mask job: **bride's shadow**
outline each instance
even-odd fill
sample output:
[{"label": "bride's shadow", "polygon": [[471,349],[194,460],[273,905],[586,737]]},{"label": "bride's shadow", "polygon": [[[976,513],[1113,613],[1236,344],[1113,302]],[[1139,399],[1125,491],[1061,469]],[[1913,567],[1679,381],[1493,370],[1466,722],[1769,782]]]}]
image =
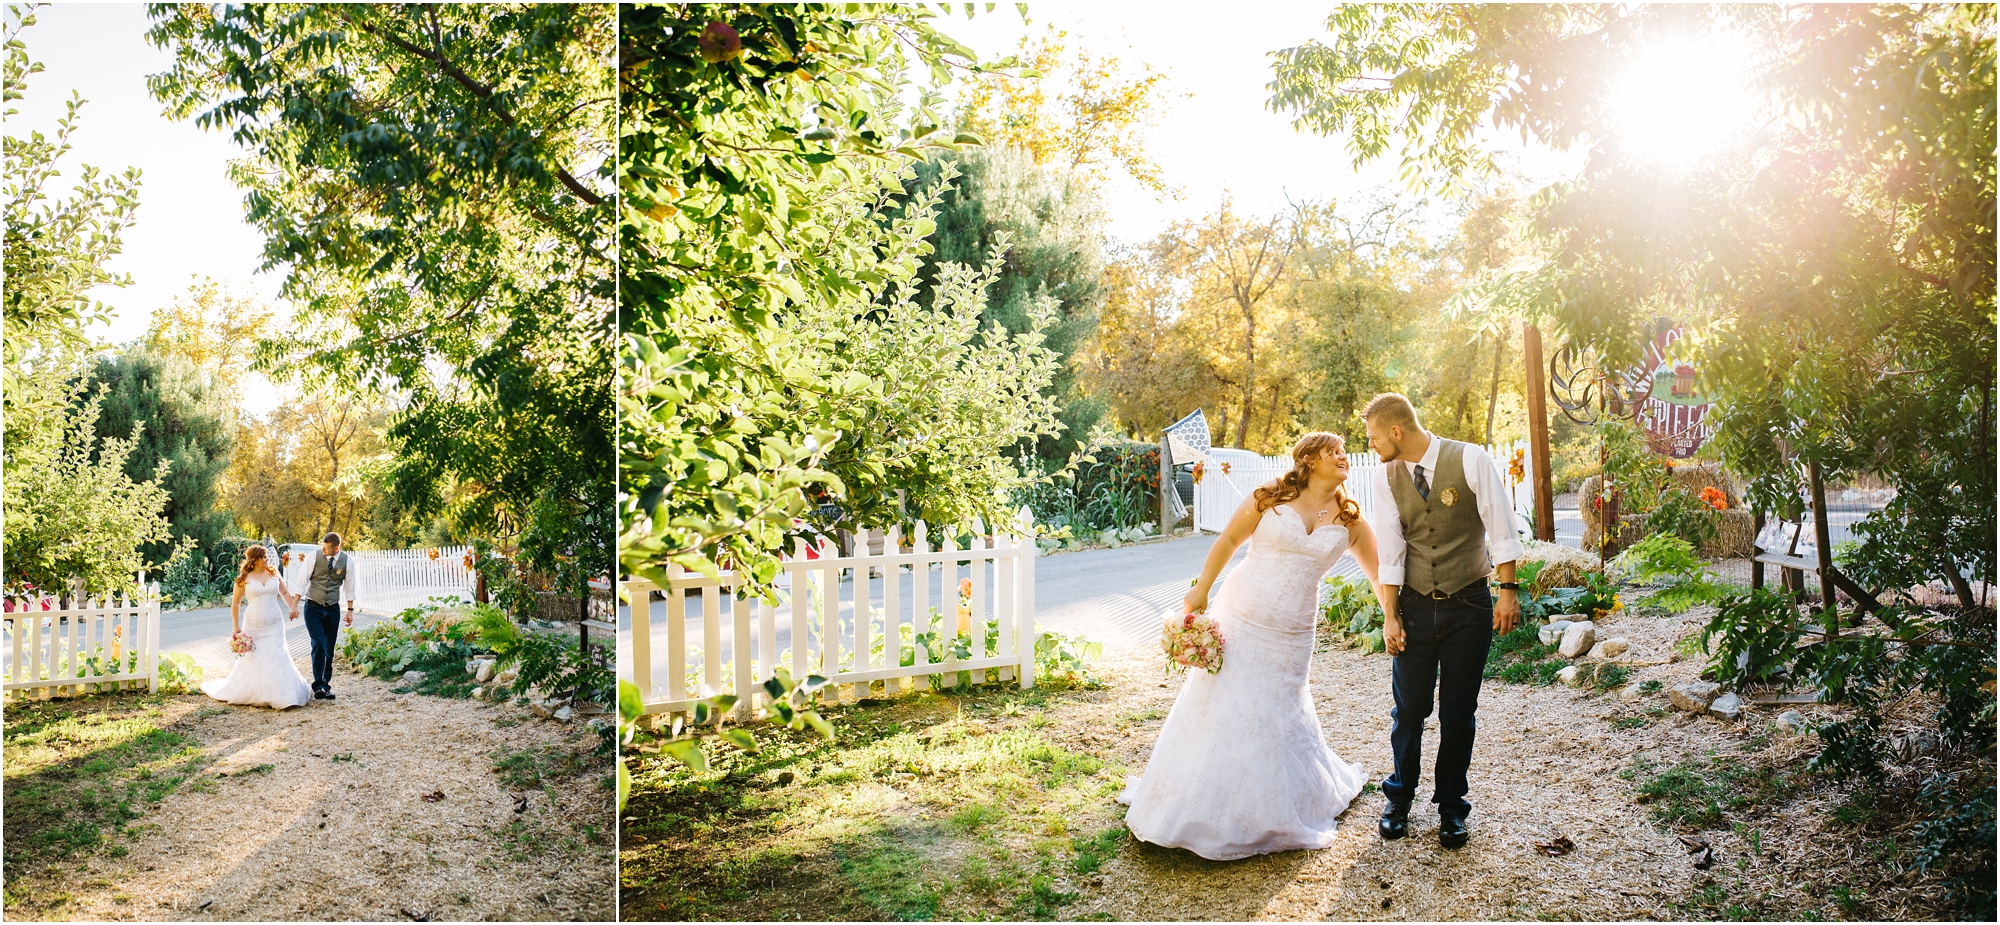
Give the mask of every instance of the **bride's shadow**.
[{"label": "bride's shadow", "polygon": [[1247,921],[1259,918],[1274,897],[1286,889],[1314,859],[1314,852],[1295,850],[1228,861],[1211,861],[1185,849],[1161,847],[1132,839],[1121,857],[1129,890],[1143,896],[1148,917],[1163,920],[1204,920]]}]

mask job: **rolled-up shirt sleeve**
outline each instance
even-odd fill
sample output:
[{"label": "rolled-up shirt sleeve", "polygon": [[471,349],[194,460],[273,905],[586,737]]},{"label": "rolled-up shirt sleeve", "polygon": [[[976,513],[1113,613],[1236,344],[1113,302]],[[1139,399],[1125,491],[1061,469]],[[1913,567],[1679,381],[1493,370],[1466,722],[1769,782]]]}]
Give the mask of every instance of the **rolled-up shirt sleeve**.
[{"label": "rolled-up shirt sleeve", "polygon": [[357,598],[359,562],[352,556],[347,556],[348,564],[342,590],[346,601],[350,607],[354,606]]},{"label": "rolled-up shirt sleeve", "polygon": [[1382,463],[1373,475],[1369,489],[1374,495],[1374,512],[1371,520],[1375,535],[1378,563],[1378,582],[1385,585],[1401,586],[1405,577],[1407,548],[1398,507],[1388,484],[1388,467],[1394,463]]},{"label": "rolled-up shirt sleeve", "polygon": [[1495,566],[1520,560],[1524,553],[1524,548],[1517,535],[1511,494],[1495,462],[1485,448],[1467,443],[1462,456],[1466,484],[1474,492],[1486,534],[1490,556]]}]

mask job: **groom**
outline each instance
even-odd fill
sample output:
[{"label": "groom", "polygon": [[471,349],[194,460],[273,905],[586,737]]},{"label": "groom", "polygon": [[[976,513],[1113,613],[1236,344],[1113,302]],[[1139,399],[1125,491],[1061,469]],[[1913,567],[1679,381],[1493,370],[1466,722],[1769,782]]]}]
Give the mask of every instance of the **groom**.
[{"label": "groom", "polygon": [[[304,603],[306,622],[311,641],[313,675],[312,688],[316,699],[336,699],[330,688],[334,649],[341,621],[340,604],[344,595],[346,603],[345,624],[351,627],[354,613],[355,593],[357,584],[350,556],[341,549],[342,540],[338,532],[327,532],[318,551],[307,554],[294,573],[293,590]],[[290,617],[297,620],[298,613],[295,608]]]},{"label": "groom", "polygon": [[[1523,548],[1515,533],[1511,496],[1490,453],[1478,446],[1436,437],[1423,429],[1409,400],[1399,393],[1374,396],[1362,412],[1371,447],[1382,459],[1382,477],[1376,480],[1373,518],[1385,612],[1384,640],[1392,661],[1392,746],[1395,772],[1381,784],[1389,802],[1378,827],[1384,840],[1407,835],[1407,814],[1421,777],[1422,733],[1435,701],[1440,711],[1433,801],[1440,810],[1439,844],[1455,849],[1467,844],[1468,774],[1475,728],[1474,713],[1493,634],[1513,631],[1520,617],[1514,571]],[[1497,601],[1486,578],[1497,571]]]}]

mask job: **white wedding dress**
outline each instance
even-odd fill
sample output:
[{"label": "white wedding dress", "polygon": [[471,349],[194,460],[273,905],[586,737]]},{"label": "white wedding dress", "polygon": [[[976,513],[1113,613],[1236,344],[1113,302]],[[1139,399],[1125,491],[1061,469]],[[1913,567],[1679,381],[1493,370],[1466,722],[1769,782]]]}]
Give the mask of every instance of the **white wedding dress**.
[{"label": "white wedding dress", "polygon": [[1330,524],[1309,532],[1296,512],[1281,504],[1265,512],[1251,538],[1248,555],[1224,583],[1207,611],[1224,636],[1224,666],[1216,673],[1190,669],[1141,777],[1130,778],[1118,801],[1129,804],[1126,821],[1134,837],[1152,844],[1184,848],[1210,860],[1227,860],[1286,850],[1323,848],[1332,844],[1338,818],[1364,786],[1365,769],[1342,760],[1326,745],[1308,685],[1321,580],[1349,546],[1348,529]]},{"label": "white wedding dress", "polygon": [[296,668],[287,646],[287,608],[279,593],[279,577],[272,576],[262,579],[252,577],[245,581],[240,621],[241,630],[253,639],[254,649],[239,656],[226,678],[203,682],[200,689],[211,698],[231,704],[267,706],[282,709],[305,704],[312,699],[311,687]]}]

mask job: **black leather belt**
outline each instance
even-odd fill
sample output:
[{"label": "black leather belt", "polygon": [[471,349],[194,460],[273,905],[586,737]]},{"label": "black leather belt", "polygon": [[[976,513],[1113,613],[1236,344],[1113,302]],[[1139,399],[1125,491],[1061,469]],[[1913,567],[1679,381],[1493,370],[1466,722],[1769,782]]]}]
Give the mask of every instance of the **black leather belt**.
[{"label": "black leather belt", "polygon": [[1457,591],[1448,593],[1438,590],[1434,590],[1422,595],[1433,600],[1444,601],[1453,599],[1477,590],[1483,590],[1487,588],[1488,582],[1487,578],[1481,578]]}]

